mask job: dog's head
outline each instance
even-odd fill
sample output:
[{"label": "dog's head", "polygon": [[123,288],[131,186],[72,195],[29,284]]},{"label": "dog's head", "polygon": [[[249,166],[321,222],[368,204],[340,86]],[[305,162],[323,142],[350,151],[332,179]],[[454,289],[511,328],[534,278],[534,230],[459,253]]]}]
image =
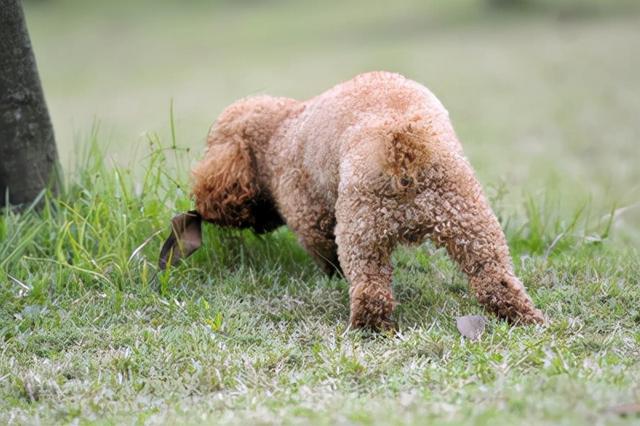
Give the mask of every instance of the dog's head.
[{"label": "dog's head", "polygon": [[194,211],[178,216],[173,220],[171,237],[165,244],[164,253],[166,258],[174,247],[184,247],[174,253],[174,259],[186,257],[196,249],[192,243],[201,241],[200,226],[202,220],[224,226],[238,228],[249,228],[258,233],[269,232],[284,224],[273,199],[264,175],[266,168],[268,145],[274,133],[298,103],[291,99],[260,96],[238,101],[225,110],[211,128],[207,139],[208,146],[204,158],[192,170],[192,192],[196,207]]},{"label": "dog's head", "polygon": [[251,228],[258,232],[267,232],[283,224],[274,203],[264,175],[269,160],[266,153],[272,136],[297,102],[291,99],[260,96],[238,101],[226,109],[220,116],[209,132],[207,151],[202,161],[196,165],[192,172],[193,182],[192,192],[196,203],[196,209],[205,220],[224,226],[243,228]]}]

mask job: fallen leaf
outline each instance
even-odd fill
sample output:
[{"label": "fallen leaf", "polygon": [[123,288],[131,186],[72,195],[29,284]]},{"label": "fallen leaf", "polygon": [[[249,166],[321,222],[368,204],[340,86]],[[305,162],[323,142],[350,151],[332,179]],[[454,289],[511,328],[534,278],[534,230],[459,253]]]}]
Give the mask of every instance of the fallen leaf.
[{"label": "fallen leaf", "polygon": [[200,215],[197,211],[189,211],[188,213],[180,214],[174,217],[171,222],[171,233],[163,245],[159,259],[159,266],[161,270],[164,270],[169,262],[174,265],[181,259],[188,257],[200,247],[202,243],[202,236],[201,225],[202,219]]},{"label": "fallen leaf", "polygon": [[622,416],[640,415],[640,403],[630,403],[628,404],[624,404],[611,407],[607,409],[608,412]]},{"label": "fallen leaf", "polygon": [[485,317],[478,315],[470,315],[466,316],[457,317],[456,323],[457,328],[462,335],[467,338],[473,341],[478,340],[484,331],[487,321]]}]

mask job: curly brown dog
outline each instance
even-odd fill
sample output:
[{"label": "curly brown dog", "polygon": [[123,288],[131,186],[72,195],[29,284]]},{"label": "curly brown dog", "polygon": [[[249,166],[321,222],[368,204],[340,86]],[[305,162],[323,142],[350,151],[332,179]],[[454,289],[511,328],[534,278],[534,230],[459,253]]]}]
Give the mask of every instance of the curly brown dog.
[{"label": "curly brown dog", "polygon": [[523,285],[514,274],[509,252],[502,230],[488,203],[456,136],[446,110],[434,95],[422,85],[394,73],[374,72],[360,75],[306,102],[265,96],[243,99],[227,108],[211,128],[205,158],[193,169],[193,195],[197,206],[194,212],[174,218],[174,231],[163,249],[160,266],[188,255],[200,245],[200,219],[216,224],[267,232],[285,224],[297,234],[300,243],[326,272],[343,271],[350,284],[351,326],[379,328],[389,325],[393,309],[391,253],[398,244],[417,244],[429,237],[438,246],[444,247],[466,275],[481,304],[499,316],[517,323],[544,322],[544,316],[534,306]]}]

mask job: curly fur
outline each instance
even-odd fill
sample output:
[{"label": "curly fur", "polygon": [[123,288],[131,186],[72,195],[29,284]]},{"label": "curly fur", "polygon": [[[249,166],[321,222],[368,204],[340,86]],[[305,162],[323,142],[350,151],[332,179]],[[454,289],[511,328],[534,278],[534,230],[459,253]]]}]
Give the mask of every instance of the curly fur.
[{"label": "curly fur", "polygon": [[226,226],[249,227],[263,233],[285,223],[296,233],[301,244],[327,273],[342,269],[350,284],[351,326],[376,328],[388,326],[393,308],[391,252],[399,244],[414,244],[430,237],[436,245],[444,247],[468,277],[480,303],[499,316],[515,322],[528,323],[544,321],[542,313],[535,308],[524,287],[514,274],[505,237],[460,146],[445,109],[435,96],[423,86],[397,74],[376,72],[359,75],[306,102],[263,96],[241,100],[224,111],[210,131],[206,156],[193,170],[193,193],[198,211],[206,220]]}]

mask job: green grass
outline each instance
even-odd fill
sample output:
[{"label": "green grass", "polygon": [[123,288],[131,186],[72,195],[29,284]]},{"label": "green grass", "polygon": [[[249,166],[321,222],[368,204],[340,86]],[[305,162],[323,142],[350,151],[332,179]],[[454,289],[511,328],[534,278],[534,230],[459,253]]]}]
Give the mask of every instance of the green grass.
[{"label": "green grass", "polygon": [[380,69],[399,72],[426,85],[443,101],[481,181],[488,187],[502,179],[508,182],[507,207],[525,215],[523,193],[542,198],[547,191],[559,197],[558,212],[567,217],[587,202],[603,215],[613,206],[634,208],[620,211],[616,238],[630,236],[640,242],[640,169],[637,164],[640,124],[636,114],[640,109],[640,36],[640,3],[634,0],[530,0],[538,6],[525,13],[489,9],[486,0],[407,0],[390,7],[386,1],[368,0],[305,2],[275,0],[267,2],[215,1],[178,2],[157,0],[95,2],[91,5],[77,0],[52,0],[27,2],[27,18],[64,165],[69,171],[76,163],[76,146],[86,142],[93,120],[99,120],[103,144],[108,144],[107,161],[137,169],[130,161],[132,151],[142,155],[146,132],[155,132],[168,140],[171,130],[166,116],[172,99],[180,145],[201,152],[209,125],[225,106],[242,97],[262,93],[306,99],[362,72]]},{"label": "green grass", "polygon": [[[26,3],[29,24],[66,171],[66,190],[58,197],[45,196],[42,210],[0,214],[0,424],[75,423],[126,424],[282,424],[626,424],[639,423],[640,417],[611,414],[610,407],[640,401],[640,175],[637,167],[640,99],[639,12],[634,1],[540,1],[526,11],[494,11],[478,0],[407,2],[390,10],[381,2],[250,2],[101,2],[89,7],[75,0]],[[485,314],[470,293],[465,279],[442,251],[428,244],[394,254],[397,334],[376,335],[348,330],[348,283],[323,276],[285,228],[264,237],[206,226],[204,247],[174,270],[157,274],[157,255],[172,215],[189,209],[188,167],[199,157],[206,128],[225,105],[242,96],[263,92],[305,98],[359,72],[380,68],[399,71],[428,85],[443,101],[507,235],[517,272],[550,322],[546,327],[513,327],[492,317],[480,342],[465,341],[454,327],[457,315]]]},{"label": "green grass", "polygon": [[[1,219],[0,250],[0,422],[20,423],[45,422],[151,423],[287,422],[384,424],[390,422],[457,424],[472,421],[479,424],[550,423],[630,422],[606,411],[612,406],[637,400],[640,393],[640,264],[637,249],[607,240],[608,220],[590,223],[584,210],[564,222],[554,219],[552,210],[529,199],[526,218],[502,217],[521,277],[552,323],[545,327],[512,327],[491,317],[488,331],[478,344],[463,340],[454,327],[456,315],[484,313],[467,290],[466,281],[442,251],[428,245],[398,251],[395,256],[398,334],[376,335],[346,330],[348,311],[347,283],[341,278],[327,279],[317,270],[285,228],[264,237],[206,226],[206,248],[172,271],[157,275],[156,259],[171,213],[189,208],[185,186],[166,171],[166,163],[184,165],[190,156],[178,148],[163,148],[153,140],[151,153],[140,165],[146,173],[138,180],[129,169],[105,167],[102,154],[94,147],[60,198],[46,198],[42,212],[29,211],[19,216],[6,211]],[[501,212],[499,198],[492,203]]]}]

